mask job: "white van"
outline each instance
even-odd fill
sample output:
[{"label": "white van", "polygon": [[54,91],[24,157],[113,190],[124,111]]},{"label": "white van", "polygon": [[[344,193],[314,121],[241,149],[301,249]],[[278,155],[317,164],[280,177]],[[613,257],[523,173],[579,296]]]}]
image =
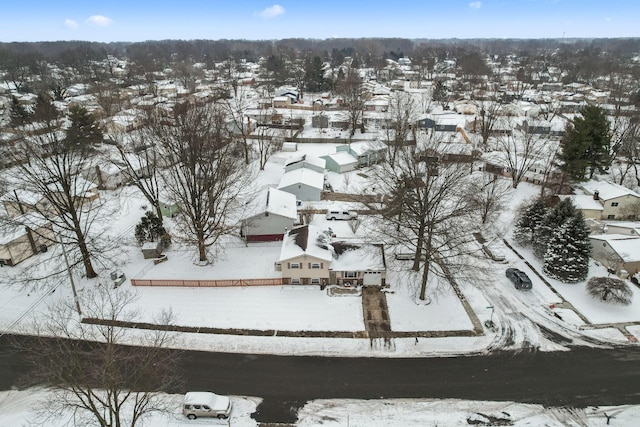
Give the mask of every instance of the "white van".
[{"label": "white van", "polygon": [[221,419],[225,419],[229,417],[231,410],[231,402],[229,398],[225,396],[221,396],[211,392],[189,392],[185,394],[182,412],[186,417],[193,420],[199,417],[215,417]]},{"label": "white van", "polygon": [[349,220],[357,218],[357,213],[352,211],[334,210],[328,210],[326,214],[326,219],[329,220]]}]

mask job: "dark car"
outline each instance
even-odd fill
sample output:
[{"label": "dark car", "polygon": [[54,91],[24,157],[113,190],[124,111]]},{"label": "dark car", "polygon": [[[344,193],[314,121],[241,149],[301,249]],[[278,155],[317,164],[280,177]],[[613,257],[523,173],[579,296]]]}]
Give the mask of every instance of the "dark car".
[{"label": "dark car", "polygon": [[506,275],[514,284],[516,289],[532,289],[532,283],[529,277],[522,271],[518,269],[514,268],[508,268],[506,271]]}]

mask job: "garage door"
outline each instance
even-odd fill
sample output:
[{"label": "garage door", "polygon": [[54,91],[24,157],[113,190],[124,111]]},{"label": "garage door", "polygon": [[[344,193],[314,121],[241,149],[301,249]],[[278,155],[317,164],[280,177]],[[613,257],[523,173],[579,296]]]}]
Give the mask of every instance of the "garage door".
[{"label": "garage door", "polygon": [[381,272],[364,272],[363,277],[363,285],[381,285]]}]

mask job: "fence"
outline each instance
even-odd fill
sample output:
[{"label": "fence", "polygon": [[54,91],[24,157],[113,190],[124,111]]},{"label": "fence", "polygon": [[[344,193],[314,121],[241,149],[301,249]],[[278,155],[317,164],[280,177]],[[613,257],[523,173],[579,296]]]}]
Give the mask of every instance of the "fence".
[{"label": "fence", "polygon": [[131,284],[134,286],[152,286],[175,287],[235,287],[258,286],[278,286],[283,284],[282,278],[266,278],[264,279],[240,279],[218,280],[179,280],[181,279],[171,280],[143,279],[131,279]]}]

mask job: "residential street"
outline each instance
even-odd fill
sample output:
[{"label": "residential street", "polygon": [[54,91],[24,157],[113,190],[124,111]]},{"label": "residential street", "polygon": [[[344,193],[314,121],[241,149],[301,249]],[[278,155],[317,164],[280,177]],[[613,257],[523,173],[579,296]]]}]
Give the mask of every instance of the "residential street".
[{"label": "residential street", "polygon": [[[307,400],[325,398],[350,398],[367,399],[390,398],[454,398],[480,400],[507,400],[556,406],[614,405],[640,404],[640,349],[634,347],[599,349],[580,347],[567,352],[497,352],[490,355],[434,358],[364,358],[294,357],[185,351],[183,365],[184,390],[166,390],[173,393],[182,393],[188,390],[210,390],[225,394],[263,397],[264,402],[259,406],[255,418],[262,422],[295,422],[297,411]],[[12,352],[8,344],[8,337],[4,336],[0,341],[0,389],[6,390],[18,384],[18,377],[25,372],[21,357]]]}]

